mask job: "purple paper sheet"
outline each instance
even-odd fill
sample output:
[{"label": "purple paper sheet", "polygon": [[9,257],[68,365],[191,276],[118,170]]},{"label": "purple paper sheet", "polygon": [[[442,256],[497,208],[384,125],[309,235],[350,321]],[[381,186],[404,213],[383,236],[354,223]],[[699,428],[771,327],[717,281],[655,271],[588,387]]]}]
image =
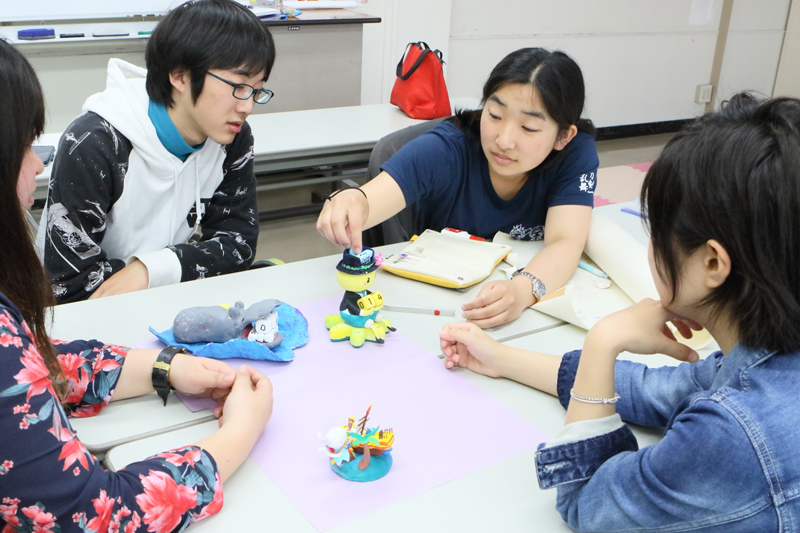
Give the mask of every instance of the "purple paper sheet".
[{"label": "purple paper sheet", "polygon": [[[297,305],[308,319],[310,338],[306,346],[297,350],[295,360],[289,364],[233,360],[234,366],[247,363],[270,377],[274,386],[274,410],[272,419],[250,455],[318,531],[322,532],[534,448],[548,438],[543,432],[455,372],[446,371],[441,360],[398,331],[388,335],[384,345],[367,342],[361,349],[354,349],[347,341],[332,343],[323,324],[326,314],[337,312],[340,296]],[[374,404],[368,425],[394,429],[396,439],[393,452],[394,466],[386,477],[370,483],[357,483],[344,480],[331,471],[316,434],[346,423],[348,416],[361,418],[370,403]],[[214,406],[207,400],[184,396],[183,401],[192,411]]]},{"label": "purple paper sheet", "polygon": [[163,349],[166,345],[156,337],[152,336],[138,341],[137,340],[134,344],[137,349]]}]

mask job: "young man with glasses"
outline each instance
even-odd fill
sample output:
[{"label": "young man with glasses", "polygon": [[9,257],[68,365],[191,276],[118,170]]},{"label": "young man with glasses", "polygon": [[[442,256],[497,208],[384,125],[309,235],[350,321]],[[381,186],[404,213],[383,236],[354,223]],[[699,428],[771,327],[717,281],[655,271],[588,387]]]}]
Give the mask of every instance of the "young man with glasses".
[{"label": "young man with glasses", "polygon": [[95,298],[248,269],[254,258],[258,231],[253,164],[253,138],[246,120],[255,105],[267,103],[274,93],[264,87],[275,60],[273,37],[248,9],[232,0],[196,0],[174,9],[159,23],[148,41],[145,58],[147,71],[118,59],[109,60],[107,90],[90,97],[83,106],[84,113],[72,122],[61,139],[53,168],[48,200],[37,238],[59,303]]}]

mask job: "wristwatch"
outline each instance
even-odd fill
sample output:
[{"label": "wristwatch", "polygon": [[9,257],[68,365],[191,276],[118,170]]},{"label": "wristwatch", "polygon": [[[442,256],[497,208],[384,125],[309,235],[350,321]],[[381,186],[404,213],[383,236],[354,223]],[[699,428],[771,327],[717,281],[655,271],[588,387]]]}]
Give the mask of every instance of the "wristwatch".
[{"label": "wristwatch", "polygon": [[511,279],[521,275],[527,277],[531,281],[532,285],[532,293],[536,298],[538,303],[546,294],[546,287],[544,283],[537,277],[531,273],[524,270],[520,268],[511,275]]},{"label": "wristwatch", "polygon": [[170,391],[173,390],[169,380],[169,376],[172,360],[177,353],[186,353],[183,348],[175,346],[168,346],[161,351],[158,356],[156,361],[153,366],[151,377],[153,386],[159,397],[163,399],[165,406]]}]

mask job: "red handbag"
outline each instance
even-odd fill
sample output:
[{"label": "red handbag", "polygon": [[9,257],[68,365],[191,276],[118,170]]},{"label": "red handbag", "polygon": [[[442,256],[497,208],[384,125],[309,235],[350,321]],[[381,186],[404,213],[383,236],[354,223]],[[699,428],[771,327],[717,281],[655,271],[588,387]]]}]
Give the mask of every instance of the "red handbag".
[{"label": "red handbag", "polygon": [[451,108],[442,68],[443,61],[441,50],[433,50],[424,42],[408,43],[403,56],[397,66],[396,72],[397,76],[391,95],[391,104],[398,106],[411,118],[420,119],[433,119],[452,115]]}]

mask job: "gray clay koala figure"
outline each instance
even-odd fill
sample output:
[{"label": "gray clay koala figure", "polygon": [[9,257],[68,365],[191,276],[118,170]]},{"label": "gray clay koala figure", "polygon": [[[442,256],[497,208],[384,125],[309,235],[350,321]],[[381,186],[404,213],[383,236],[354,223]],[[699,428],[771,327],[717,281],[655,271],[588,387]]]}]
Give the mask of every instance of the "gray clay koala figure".
[{"label": "gray clay koala figure", "polygon": [[245,310],[244,305],[240,300],[233,306],[227,309],[221,306],[206,306],[189,308],[179,312],[173,323],[173,337],[181,343],[194,343],[205,342],[222,343],[239,338],[259,342],[271,348],[280,344],[284,337],[278,330],[276,308],[282,303],[275,299],[268,299],[256,303]]}]

